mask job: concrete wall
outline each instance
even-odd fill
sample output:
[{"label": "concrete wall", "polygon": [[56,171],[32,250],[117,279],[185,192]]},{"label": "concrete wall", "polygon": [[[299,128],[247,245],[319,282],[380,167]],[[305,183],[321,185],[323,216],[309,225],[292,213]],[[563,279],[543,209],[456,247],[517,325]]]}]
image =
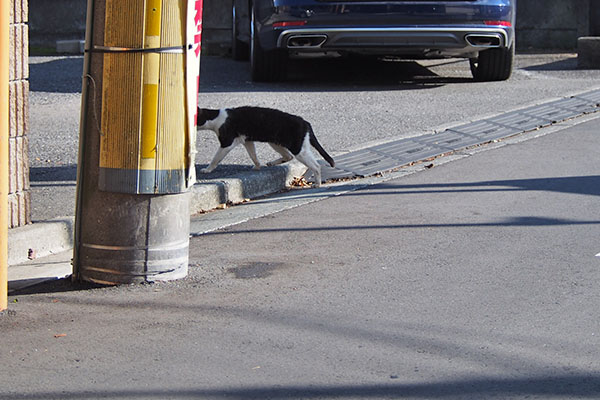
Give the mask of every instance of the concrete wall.
[{"label": "concrete wall", "polygon": [[590,30],[589,34],[592,36],[600,36],[600,0],[590,0]]},{"label": "concrete wall", "polygon": [[577,45],[577,37],[590,35],[590,6],[591,0],[517,0],[517,43],[518,49],[537,49],[541,48],[562,49],[575,49]]},{"label": "concrete wall", "polygon": [[87,0],[29,0],[29,17],[30,45],[33,47],[47,47],[54,48],[56,40],[83,39],[85,35]]},{"label": "concrete wall", "polygon": [[[29,26],[30,30],[30,45],[39,48],[55,48],[56,40],[84,39],[85,33],[87,0],[29,0],[30,20]],[[204,0],[203,41],[204,54],[224,54],[229,51],[231,34],[231,10],[232,0]]]},{"label": "concrete wall", "polygon": [[[29,24],[30,34],[30,45],[34,48],[55,48],[56,40],[84,39],[85,33],[87,0],[29,0],[29,6],[30,20]],[[229,52],[231,33],[231,8],[232,0],[204,0],[203,43],[204,53],[223,54]]]},{"label": "concrete wall", "polygon": [[[600,35],[600,0],[517,0],[517,44],[519,49],[575,49],[578,36]],[[35,46],[54,47],[56,39],[83,39],[85,27],[85,13],[87,0],[30,0],[30,43]],[[230,50],[231,26],[231,0],[204,0],[204,21],[203,48],[204,54],[227,54]]]},{"label": "concrete wall", "polygon": [[204,0],[203,36],[203,41],[202,45],[204,54],[229,54],[231,45],[232,5],[233,0]]}]

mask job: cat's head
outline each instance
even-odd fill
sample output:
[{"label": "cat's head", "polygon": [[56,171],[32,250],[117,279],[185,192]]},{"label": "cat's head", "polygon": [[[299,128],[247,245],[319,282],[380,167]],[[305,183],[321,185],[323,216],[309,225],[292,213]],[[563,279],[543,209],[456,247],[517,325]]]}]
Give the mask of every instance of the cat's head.
[{"label": "cat's head", "polygon": [[207,123],[217,118],[219,114],[219,110],[210,109],[202,108],[198,107],[197,112],[197,129],[207,129]]}]

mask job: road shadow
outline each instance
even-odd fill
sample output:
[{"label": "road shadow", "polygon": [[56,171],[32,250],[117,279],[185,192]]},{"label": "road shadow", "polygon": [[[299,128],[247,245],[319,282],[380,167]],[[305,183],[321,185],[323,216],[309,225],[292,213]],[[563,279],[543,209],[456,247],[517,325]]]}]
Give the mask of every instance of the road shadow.
[{"label": "road shadow", "polygon": [[77,282],[72,280],[71,276],[63,278],[40,278],[17,280],[8,282],[8,289],[11,297],[22,295],[52,294],[84,291],[88,291],[94,289],[104,289],[108,286],[85,282]]},{"label": "road shadow", "polygon": [[454,83],[473,83],[472,77],[442,77],[415,61],[402,61],[390,60],[386,61],[371,57],[296,59],[290,59],[288,77],[285,81],[268,83],[251,81],[249,62],[235,61],[229,58],[217,57],[203,57],[201,62],[200,85],[200,93],[229,92],[273,92],[296,91],[311,92],[334,91],[354,91],[377,90],[381,91],[414,90],[433,88]]},{"label": "road shadow", "polygon": [[77,177],[77,165],[64,165],[66,166],[50,167],[30,167],[30,182],[46,182],[69,181],[76,181]]},{"label": "road shadow", "polygon": [[[542,178],[502,180],[456,183],[449,183],[414,185],[401,185],[384,183],[379,185],[373,186],[371,191],[364,193],[370,195],[391,194],[419,194],[442,193],[473,192],[495,192],[518,191],[544,191],[584,195],[600,196],[600,175],[583,176],[553,177]],[[345,196],[359,195],[364,194],[360,192],[345,194]],[[390,189],[396,189],[396,191]]]},{"label": "road shadow", "polygon": [[48,57],[48,61],[39,62],[43,57],[35,57],[36,62],[29,62],[29,81],[30,91],[35,92],[70,93],[81,93],[82,85],[83,63],[83,56],[70,56],[68,57]]},{"label": "road shadow", "polygon": [[[442,77],[415,61],[382,60],[372,57],[353,57],[302,59],[290,59],[288,79],[282,82],[265,83],[253,82],[250,77],[250,68],[248,62],[233,61],[230,57],[202,56],[200,72],[200,93],[225,92],[248,92],[315,91],[412,90],[432,88],[454,83],[473,83],[471,76],[459,77]],[[83,56],[67,56],[65,57],[33,57],[29,64],[30,78],[30,91],[35,92],[66,93],[82,93]]]},{"label": "road shadow", "polygon": [[[600,196],[600,174],[592,176],[505,180],[473,182],[441,184],[409,185],[382,183],[365,188],[358,180],[357,190],[350,190],[346,193],[340,194],[337,198],[361,196],[399,196],[411,194],[436,194],[459,193],[534,191],[546,191],[582,195]],[[382,229],[393,230],[416,229],[496,227],[553,226],[567,226],[600,225],[600,219],[584,220],[565,219],[548,217],[526,216],[508,216],[504,219],[499,221],[468,223],[457,222],[453,223],[390,224],[368,225],[343,225],[323,227],[319,226],[310,226],[289,228],[255,229],[235,230],[236,235],[243,234],[293,232],[327,231],[331,232],[353,230],[378,230]],[[202,234],[202,236],[211,236],[232,234],[228,231],[214,231]],[[324,196],[320,190],[314,193],[315,198]]]},{"label": "road shadow", "polygon": [[297,399],[402,399],[406,398],[417,399],[459,399],[514,398],[528,398],[534,396],[538,398],[598,398],[600,394],[600,375],[580,373],[571,375],[526,376],[513,378],[500,378],[474,377],[470,379],[463,379],[417,383],[390,383],[358,385],[290,385],[239,387],[176,389],[113,389],[98,393],[86,391],[63,390],[59,392],[46,392],[30,394],[12,393],[11,400],[33,400],[54,398],[69,399],[94,399],[100,396],[113,399],[207,398],[292,400]]},{"label": "road shadow", "polygon": [[[588,176],[578,176],[506,180],[454,183],[427,184],[417,185],[406,185],[387,183],[382,183],[369,186],[365,185],[360,178],[356,178],[355,182],[344,185],[348,192],[336,196],[341,198],[346,197],[364,196],[422,194],[466,193],[489,192],[545,191],[582,195],[600,196],[600,175],[592,175]],[[312,192],[303,197],[310,198],[329,197],[327,185],[319,189],[303,189]],[[549,220],[545,222],[538,219],[531,218],[510,222],[522,225],[529,223],[533,225],[545,224],[546,225],[557,224],[557,220]],[[271,201],[262,199],[265,203]],[[280,201],[276,197],[273,201]]]},{"label": "road shadow", "polygon": [[573,57],[538,65],[531,66],[523,68],[521,68],[527,71],[572,71],[578,69],[577,64],[577,57]]}]

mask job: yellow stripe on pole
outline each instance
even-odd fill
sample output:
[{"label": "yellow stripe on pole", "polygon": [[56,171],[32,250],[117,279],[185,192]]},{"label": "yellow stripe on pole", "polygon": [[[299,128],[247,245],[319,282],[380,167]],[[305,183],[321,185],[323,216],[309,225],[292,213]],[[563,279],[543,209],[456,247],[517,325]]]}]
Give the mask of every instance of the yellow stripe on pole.
[{"label": "yellow stripe on pole", "polygon": [[161,30],[162,4],[162,0],[148,0],[147,4],[146,19],[146,36],[149,37],[159,37]]},{"label": "yellow stripe on pole", "polygon": [[142,102],[142,134],[141,138],[142,146],[142,159],[154,159],[156,156],[156,141],[157,119],[158,93],[158,84],[144,84]]},{"label": "yellow stripe on pole", "polygon": [[[141,115],[141,169],[156,169],[154,161],[156,159],[157,147],[158,107],[159,95],[160,55],[156,53],[149,53],[144,55],[142,104]],[[144,43],[144,48],[156,48],[160,47],[160,41],[162,13],[162,0],[148,0],[146,11],[146,29]]]},{"label": "yellow stripe on pole", "polygon": [[9,149],[8,151],[9,123],[8,113],[9,111],[9,94],[8,90],[9,80],[9,7],[10,1],[4,0],[0,0],[0,311],[6,310],[8,306],[8,168]]}]

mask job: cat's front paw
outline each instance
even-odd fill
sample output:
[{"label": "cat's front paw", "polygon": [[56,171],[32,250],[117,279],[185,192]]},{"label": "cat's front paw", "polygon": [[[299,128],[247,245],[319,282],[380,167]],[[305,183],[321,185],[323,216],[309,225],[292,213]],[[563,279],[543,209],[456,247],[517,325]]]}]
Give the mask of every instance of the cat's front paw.
[{"label": "cat's front paw", "polygon": [[200,169],[200,172],[206,174],[211,173],[214,169],[208,167]]},{"label": "cat's front paw", "polygon": [[259,164],[260,165],[254,165],[253,170],[261,170],[259,169],[263,166]]}]

